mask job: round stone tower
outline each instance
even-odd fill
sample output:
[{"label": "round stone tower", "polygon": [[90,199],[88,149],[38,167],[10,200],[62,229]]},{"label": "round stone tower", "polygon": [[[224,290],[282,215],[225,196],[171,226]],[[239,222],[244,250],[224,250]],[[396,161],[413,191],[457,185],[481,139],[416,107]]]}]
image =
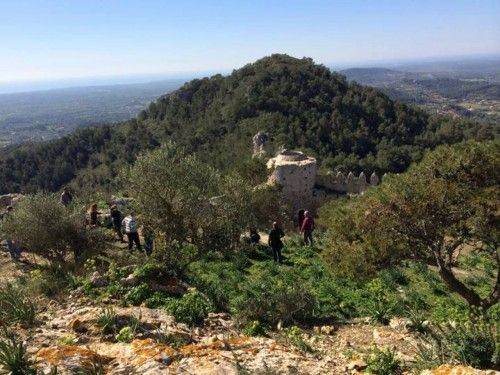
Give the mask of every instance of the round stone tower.
[{"label": "round stone tower", "polygon": [[283,195],[290,203],[293,209],[306,208],[310,205],[313,198],[313,191],[315,184],[317,162],[315,158],[307,156],[301,152],[295,151],[283,150],[275,157],[270,159],[267,164],[268,167],[271,171],[268,182],[281,185]]}]

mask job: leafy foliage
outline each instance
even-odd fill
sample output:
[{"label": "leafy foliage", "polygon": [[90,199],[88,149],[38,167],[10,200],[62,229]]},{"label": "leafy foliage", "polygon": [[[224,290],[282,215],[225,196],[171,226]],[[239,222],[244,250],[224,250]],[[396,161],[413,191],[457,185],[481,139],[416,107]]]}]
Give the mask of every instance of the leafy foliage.
[{"label": "leafy foliage", "polygon": [[0,287],[0,323],[20,323],[29,325],[33,325],[36,320],[36,314],[37,310],[35,302],[28,296],[25,289],[16,284],[8,283]]},{"label": "leafy foliage", "polygon": [[25,248],[51,262],[61,264],[65,263],[68,250],[72,251],[75,262],[80,263],[96,251],[100,249],[104,242],[99,230],[88,231],[85,227],[84,217],[82,213],[65,207],[59,203],[54,195],[41,193],[31,196],[27,196],[18,204],[13,212],[2,225],[1,229],[8,238],[13,238]]},{"label": "leafy foliage", "polygon": [[483,143],[470,142],[450,147],[442,147],[431,153],[419,164],[412,167],[407,173],[389,178],[379,187],[370,191],[361,198],[344,203],[336,202],[324,209],[321,216],[323,224],[329,228],[329,247],[325,258],[340,273],[357,277],[356,267],[363,260],[364,274],[368,276],[378,270],[400,262],[405,259],[418,259],[437,266],[440,276],[448,288],[462,296],[469,304],[489,308],[498,302],[500,297],[500,277],[492,280],[493,286],[484,297],[457,278],[452,269],[459,246],[467,246],[491,259],[491,268],[486,274],[491,272],[497,275],[500,271],[500,259],[498,255],[499,233],[499,205],[500,199],[499,150],[500,144],[496,142]]},{"label": "leafy foliage", "polygon": [[199,292],[194,289],[191,289],[179,299],[170,298],[165,307],[169,313],[175,316],[176,320],[191,325],[197,325],[203,323],[203,320],[207,317],[209,312],[213,311],[213,307],[211,303],[204,298]]},{"label": "leafy foliage", "polygon": [[401,366],[401,361],[397,357],[397,353],[389,348],[380,348],[376,346],[373,346],[370,351],[370,352],[365,358],[366,363],[367,367],[366,371],[370,374],[383,375],[393,375],[402,373]]}]

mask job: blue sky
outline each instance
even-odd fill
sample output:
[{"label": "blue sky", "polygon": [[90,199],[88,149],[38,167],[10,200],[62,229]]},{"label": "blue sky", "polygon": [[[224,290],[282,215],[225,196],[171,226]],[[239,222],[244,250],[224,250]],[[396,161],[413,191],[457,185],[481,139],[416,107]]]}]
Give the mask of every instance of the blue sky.
[{"label": "blue sky", "polygon": [[141,74],[182,74],[186,72],[226,70],[238,67],[272,53],[286,53],[298,57],[307,56],[322,64],[342,64],[385,60],[500,53],[500,0],[364,0],[310,0],[190,0],[174,1],[162,0],[0,0],[0,82],[24,80],[48,80],[65,78]]}]

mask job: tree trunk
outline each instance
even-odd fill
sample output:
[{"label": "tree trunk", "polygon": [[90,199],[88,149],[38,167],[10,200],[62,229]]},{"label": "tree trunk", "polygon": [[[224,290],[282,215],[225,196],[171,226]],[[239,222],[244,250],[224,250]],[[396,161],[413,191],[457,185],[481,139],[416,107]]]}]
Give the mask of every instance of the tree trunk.
[{"label": "tree trunk", "polygon": [[456,278],[451,269],[449,269],[442,265],[438,259],[438,267],[440,276],[447,285],[451,290],[457,293],[465,299],[470,305],[478,307],[482,305],[482,300],[478,294],[474,291],[466,286],[466,285]]}]

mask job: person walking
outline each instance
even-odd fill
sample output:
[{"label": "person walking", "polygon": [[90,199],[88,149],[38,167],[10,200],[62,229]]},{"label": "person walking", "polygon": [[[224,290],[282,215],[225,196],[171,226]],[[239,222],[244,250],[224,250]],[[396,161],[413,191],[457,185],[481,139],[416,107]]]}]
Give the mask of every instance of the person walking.
[{"label": "person walking", "polygon": [[110,209],[110,215],[113,228],[116,234],[121,242],[124,242],[122,230],[122,214],[120,210],[118,209],[116,205],[112,205]]},{"label": "person walking", "polygon": [[69,192],[69,188],[64,186],[63,191],[61,194],[60,201],[64,206],[68,206],[72,202],[73,198],[72,194]]},{"label": "person walking", "polygon": [[88,212],[89,218],[89,224],[90,228],[94,228],[97,226],[98,222],[98,216],[100,213],[97,208],[97,204],[95,203],[93,203],[89,208]]},{"label": "person walking", "polygon": [[125,233],[128,239],[128,247],[129,251],[132,251],[134,243],[139,251],[142,251],[142,249],[138,232],[138,226],[133,212],[132,212],[123,219],[122,224],[125,228]]},{"label": "person walking", "polygon": [[261,237],[256,228],[252,228],[251,230],[250,228],[250,243],[251,245],[255,245],[259,244]]},{"label": "person walking", "polygon": [[285,235],[283,231],[277,222],[273,222],[273,227],[269,234],[268,243],[272,250],[273,257],[275,262],[282,263],[282,257],[281,252],[284,246],[282,239]]},{"label": "person walking", "polygon": [[303,232],[304,238],[304,244],[307,245],[312,246],[313,244],[313,240],[312,233],[315,227],[314,219],[313,219],[311,214],[309,211],[305,211],[304,216],[304,220],[301,229],[302,234]]},{"label": "person walking", "polygon": [[18,261],[21,255],[21,248],[19,244],[14,240],[11,239],[7,239],[7,248],[12,258],[13,259]]},{"label": "person walking", "polygon": [[300,232],[305,218],[305,211],[302,209],[300,209],[297,214],[298,231],[299,230]]},{"label": "person walking", "polygon": [[152,228],[145,226],[147,227],[143,227],[142,231],[144,242],[144,251],[146,255],[147,256],[151,256],[152,252],[153,252],[154,242],[154,232],[150,229]]}]

